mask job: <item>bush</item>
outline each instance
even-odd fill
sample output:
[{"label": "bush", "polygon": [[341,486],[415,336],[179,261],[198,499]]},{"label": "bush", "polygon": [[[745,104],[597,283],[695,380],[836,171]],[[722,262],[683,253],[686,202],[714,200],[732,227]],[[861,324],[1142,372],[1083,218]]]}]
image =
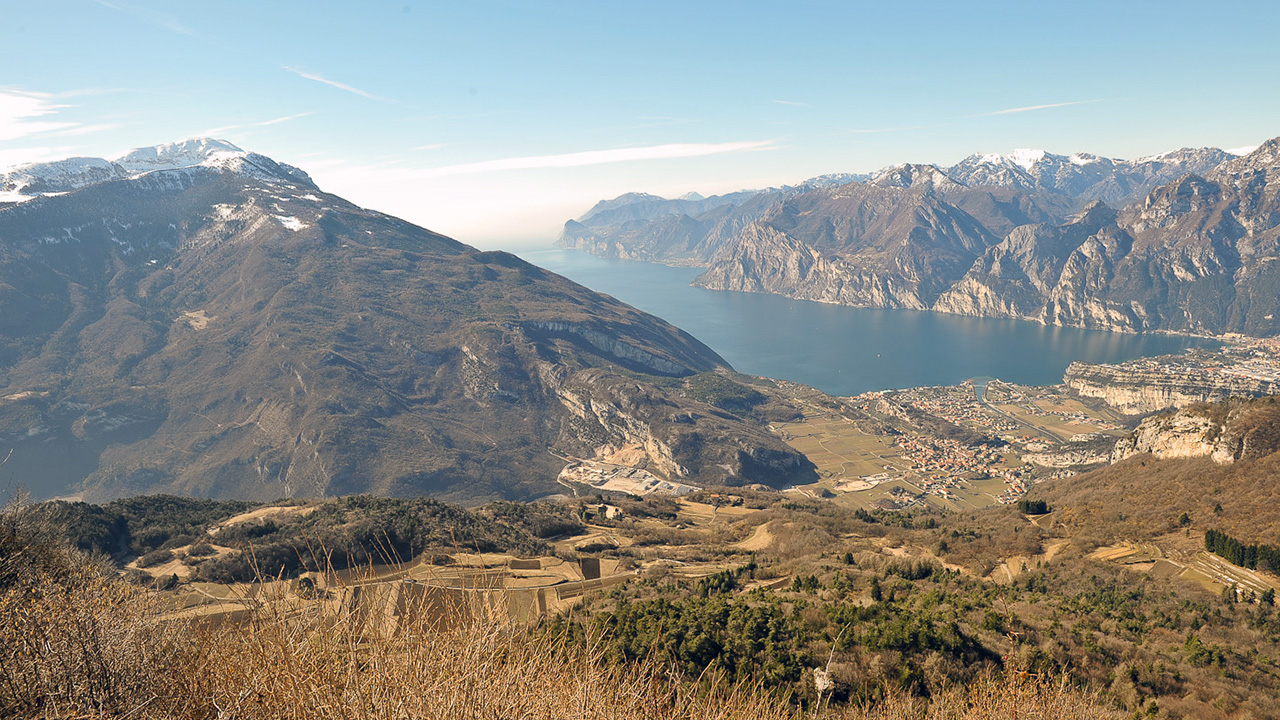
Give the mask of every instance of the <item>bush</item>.
[{"label": "bush", "polygon": [[137,567],[142,568],[147,568],[162,564],[173,560],[174,556],[173,552],[168,549],[159,549],[145,554],[138,558],[136,562]]},{"label": "bush", "polygon": [[[801,688],[813,677],[807,669],[822,661],[800,652],[806,622],[778,603],[729,603],[720,591],[734,584],[736,573],[725,573],[706,583],[708,598],[623,604],[614,614],[594,616],[612,629],[612,635],[584,634],[570,625],[531,633],[481,622],[467,622],[444,632],[427,617],[401,622],[387,635],[372,630],[365,615],[334,604],[313,604],[314,612],[290,612],[266,593],[256,597],[243,622],[202,625],[184,623],[162,615],[170,607],[144,591],[120,581],[60,540],[51,528],[7,512],[0,515],[0,717],[131,718],[146,720],[233,717],[250,720],[284,717],[359,720],[386,717],[392,708],[396,717],[584,717],[665,720],[687,717],[751,720],[796,720],[802,711],[786,697],[740,679],[755,675],[778,686]],[[890,689],[870,711],[852,707],[837,712],[849,720],[953,719],[1032,717],[1109,718],[1092,697],[1058,684],[1026,679],[1025,674],[1010,672],[941,691],[924,705]],[[923,621],[899,622],[884,609],[847,605],[837,624],[859,629],[859,638],[843,637],[844,643],[896,649],[911,641],[963,652],[956,626]],[[896,673],[918,672],[896,660],[885,668]],[[178,583],[172,573],[156,582],[160,589]]]},{"label": "bush", "polygon": [[210,544],[206,542],[200,542],[190,547],[187,551],[187,555],[193,557],[205,557],[213,555],[216,553],[215,548]]}]

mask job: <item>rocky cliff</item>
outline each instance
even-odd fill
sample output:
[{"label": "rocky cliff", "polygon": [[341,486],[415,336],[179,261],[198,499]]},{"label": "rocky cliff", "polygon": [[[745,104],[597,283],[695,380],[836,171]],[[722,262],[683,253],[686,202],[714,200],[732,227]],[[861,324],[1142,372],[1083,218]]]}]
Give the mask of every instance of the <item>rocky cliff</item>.
[{"label": "rocky cliff", "polygon": [[1280,392],[1276,382],[1255,378],[1206,372],[1194,369],[1176,370],[1074,362],[1064,372],[1064,383],[1082,396],[1101,399],[1109,405],[1127,414],[1143,414],[1205,402],[1221,402],[1233,397],[1262,397]]},{"label": "rocky cliff", "polygon": [[904,273],[892,274],[854,265],[841,258],[827,258],[810,246],[768,225],[754,224],[738,234],[738,245],[727,250],[728,259],[717,263],[695,280],[695,284],[709,289],[775,293],[799,299],[839,304],[923,309],[927,305],[920,297],[920,273],[914,267]]},{"label": "rocky cliff", "polygon": [[556,446],[585,459],[602,459],[617,463],[619,455],[630,458],[625,464],[640,467],[663,478],[707,485],[737,485],[760,482],[764,477],[802,479],[813,475],[812,464],[762,427],[745,424],[741,418],[710,405],[662,392],[654,387],[599,370],[587,370],[570,376],[557,389],[559,399],[571,415]]},{"label": "rocky cliff", "polygon": [[1260,459],[1280,450],[1280,409],[1272,398],[1261,400],[1197,405],[1145,419],[1132,435],[1119,441],[1112,452],[1111,462],[1115,463],[1137,454],[1149,453],[1160,459],[1210,457],[1216,464],[1229,464],[1239,461]]},{"label": "rocky cliff", "polygon": [[990,211],[989,194],[967,191],[930,166],[904,166],[867,184],[858,183],[803,193],[780,201],[763,219],[744,228],[712,258],[709,268],[694,283],[711,289],[773,292],[801,299],[860,306],[928,308],[941,292],[964,273],[980,253],[998,240],[970,211]]}]

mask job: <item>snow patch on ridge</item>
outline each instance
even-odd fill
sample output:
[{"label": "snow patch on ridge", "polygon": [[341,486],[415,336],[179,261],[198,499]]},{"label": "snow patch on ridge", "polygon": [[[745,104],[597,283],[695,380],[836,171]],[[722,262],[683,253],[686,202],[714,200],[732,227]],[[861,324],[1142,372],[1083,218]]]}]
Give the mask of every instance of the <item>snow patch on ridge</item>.
[{"label": "snow patch on ridge", "polygon": [[1155,154],[1138,158],[1131,162],[1135,164],[1160,161],[1178,152],[1178,150],[1170,150]]},{"label": "snow patch on ridge", "polygon": [[1036,149],[1016,149],[1006,157],[1012,163],[1019,166],[1028,171],[1039,161],[1045,157],[1046,153],[1044,150]]},{"label": "snow patch on ridge", "polygon": [[248,153],[228,142],[211,138],[194,138],[187,140],[132,150],[114,159],[115,163],[131,173],[142,173],[156,170],[183,168],[206,164],[215,166],[235,157],[242,157]]},{"label": "snow patch on ridge", "polygon": [[11,191],[0,191],[0,203],[20,203],[29,201],[35,199],[36,196],[25,195],[16,189]]},{"label": "snow patch on ridge", "polygon": [[309,227],[308,225],[297,218],[292,216],[273,216],[282,226],[292,231],[297,232]]},{"label": "snow patch on ridge", "polygon": [[1046,157],[1047,153],[1043,150],[1037,149],[1016,149],[1007,155],[996,153],[985,153],[974,155],[978,164],[1000,165],[1014,165],[1028,171],[1038,162]]}]

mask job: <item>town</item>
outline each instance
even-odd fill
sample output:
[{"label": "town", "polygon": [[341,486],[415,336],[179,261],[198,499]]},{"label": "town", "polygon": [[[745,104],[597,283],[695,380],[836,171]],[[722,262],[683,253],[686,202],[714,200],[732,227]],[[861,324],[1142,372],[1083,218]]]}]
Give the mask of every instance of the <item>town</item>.
[{"label": "town", "polygon": [[839,411],[813,403],[800,422],[778,424],[773,429],[818,466],[820,479],[816,484],[792,489],[870,509],[901,509],[921,503],[949,510],[1016,503],[1034,483],[1053,477],[1069,476],[1106,462],[1111,445],[1125,432],[1125,416],[1060,386],[1022,386],[991,378],[976,378],[954,386],[938,386],[871,392],[840,399]]}]

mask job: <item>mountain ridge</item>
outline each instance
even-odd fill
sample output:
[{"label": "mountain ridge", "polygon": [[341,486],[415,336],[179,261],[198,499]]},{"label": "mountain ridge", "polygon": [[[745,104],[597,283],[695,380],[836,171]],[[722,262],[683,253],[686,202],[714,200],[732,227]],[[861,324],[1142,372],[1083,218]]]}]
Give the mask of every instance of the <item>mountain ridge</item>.
[{"label": "mountain ridge", "polygon": [[587,458],[636,446],[640,463],[660,475],[701,475],[712,482],[780,484],[805,474],[807,462],[761,426],[653,385],[653,380],[729,370],[722,358],[683,331],[503,252],[486,252],[321,191],[301,171],[256,154],[207,142],[165,146],[129,161],[142,171],[48,194],[0,209],[0,437],[15,450],[8,469],[59,493],[76,492],[94,500],[155,491],[221,497],[323,496],[367,492],[390,495],[431,494],[455,500],[526,499],[556,492],[564,456]]},{"label": "mountain ridge", "polygon": [[795,298],[865,307],[892,307],[1028,320],[1048,324],[1123,331],[1157,330],[1216,334],[1234,332],[1262,336],[1280,333],[1274,298],[1280,282],[1271,267],[1276,256],[1279,147],[1274,139],[1240,157],[1216,148],[1184,149],[1126,162],[1080,152],[1069,156],[1025,150],[1007,156],[974,154],[949,168],[908,164],[889,167],[867,179],[829,188],[793,188],[752,195],[757,206],[747,213],[748,201],[718,207],[718,227],[731,229],[712,235],[703,216],[669,212],[664,222],[686,228],[678,254],[650,224],[636,221],[627,226],[571,221],[558,243],[601,255],[706,267],[695,283],[710,289],[776,293]]}]

